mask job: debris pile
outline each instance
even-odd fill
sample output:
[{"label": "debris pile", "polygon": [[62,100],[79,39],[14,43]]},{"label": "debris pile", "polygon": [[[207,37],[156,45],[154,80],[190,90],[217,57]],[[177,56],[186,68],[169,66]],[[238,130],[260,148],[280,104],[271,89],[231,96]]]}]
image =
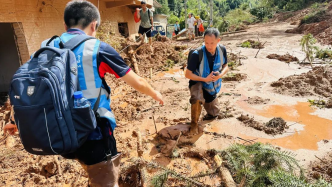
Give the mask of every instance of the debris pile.
[{"label": "debris pile", "polygon": [[247,79],[247,75],[242,73],[237,73],[233,74],[235,73],[232,73],[228,74],[224,77],[221,79],[224,81],[239,81]]},{"label": "debris pile", "polygon": [[264,125],[268,128],[265,128],[264,130],[267,134],[271,134],[275,135],[276,134],[280,134],[285,131],[285,130],[289,128],[290,127],[286,125],[288,124],[282,119],[283,118],[277,117],[272,119]]},{"label": "debris pile", "polygon": [[280,61],[283,61],[287,63],[292,62],[294,61],[299,62],[299,59],[298,58],[291,55],[287,53],[288,54],[283,55],[273,54],[268,55],[267,58],[272,59],[276,59]]},{"label": "debris pile", "polygon": [[262,49],[264,48],[263,44],[259,41],[249,40],[247,40],[243,42],[240,46],[241,47],[247,48]]},{"label": "debris pile", "polygon": [[332,92],[332,67],[314,67],[310,72],[298,75],[294,75],[284,78],[280,78],[279,80],[272,83],[271,86],[274,87],[274,91],[280,94],[285,94],[295,96],[317,96],[330,97]]},{"label": "debris pile", "polygon": [[274,118],[265,124],[261,123],[257,121],[252,117],[251,119],[249,116],[250,115],[245,115],[241,114],[237,119],[245,124],[245,125],[253,128],[260,131],[264,131],[267,134],[275,135],[280,134],[282,134],[285,130],[289,128],[289,126],[287,126],[285,121],[281,118]]},{"label": "debris pile", "polygon": [[309,168],[310,168],[308,175],[309,179],[313,180],[313,181],[317,179],[323,179],[326,181],[331,183],[332,181],[332,164],[331,166],[332,158],[332,154],[329,154],[322,158],[316,157],[318,160],[314,162],[311,163]]},{"label": "debris pile", "polygon": [[246,99],[245,101],[250,104],[253,105],[267,104],[270,100],[271,99],[264,99],[258,96],[253,96],[255,97],[248,97],[247,101]]},{"label": "debris pile", "polygon": [[332,27],[331,25],[332,21],[331,17],[332,13],[332,4],[330,3],[327,8],[323,8],[319,10],[313,10],[307,9],[294,14],[298,14],[298,15],[292,19],[296,18],[298,22],[300,19],[300,23],[299,26],[293,29],[286,30],[286,33],[293,33],[306,34],[310,33],[321,43],[327,45],[327,44],[331,44],[332,40]]}]

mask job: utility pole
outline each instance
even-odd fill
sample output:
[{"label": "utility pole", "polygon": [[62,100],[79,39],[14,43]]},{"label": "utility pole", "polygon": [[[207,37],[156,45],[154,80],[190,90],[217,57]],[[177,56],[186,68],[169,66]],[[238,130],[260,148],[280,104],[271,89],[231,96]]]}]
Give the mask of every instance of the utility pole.
[{"label": "utility pole", "polygon": [[185,14],[185,26],[186,30],[188,26],[187,19],[187,15],[188,17],[187,12],[187,0],[184,0]]},{"label": "utility pole", "polygon": [[213,0],[210,0],[210,27],[214,26],[213,25]]}]

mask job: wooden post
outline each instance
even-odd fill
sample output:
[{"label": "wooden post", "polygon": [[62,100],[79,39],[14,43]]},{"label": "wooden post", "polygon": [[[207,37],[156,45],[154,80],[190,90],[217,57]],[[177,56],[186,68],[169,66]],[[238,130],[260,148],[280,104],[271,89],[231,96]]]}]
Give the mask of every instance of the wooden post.
[{"label": "wooden post", "polygon": [[129,45],[128,50],[128,54],[132,63],[133,64],[135,73],[139,75],[139,71],[137,61],[135,55],[136,54],[131,45],[130,47]]},{"label": "wooden post", "polygon": [[222,164],[222,159],[218,156],[220,155],[215,155],[214,158],[214,160],[219,168],[219,175],[224,182],[225,182],[225,186],[228,187],[235,187],[237,186],[232,177],[230,173],[227,168],[223,167]]},{"label": "wooden post", "polygon": [[[144,150],[142,141],[142,137],[140,132],[138,128],[137,130],[133,131],[133,134],[137,136],[137,149],[138,157],[143,158],[143,154]],[[142,187],[147,187],[147,183],[149,182],[146,181],[147,175],[146,168],[144,166],[140,166],[139,170],[141,175],[141,182]]]}]

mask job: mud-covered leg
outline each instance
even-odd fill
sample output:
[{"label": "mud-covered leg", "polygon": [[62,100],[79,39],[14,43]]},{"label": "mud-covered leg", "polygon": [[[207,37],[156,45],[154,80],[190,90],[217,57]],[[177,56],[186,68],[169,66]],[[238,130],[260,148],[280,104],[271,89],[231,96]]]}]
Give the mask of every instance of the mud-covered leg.
[{"label": "mud-covered leg", "polygon": [[202,103],[204,103],[204,100],[202,87],[202,83],[196,83],[195,85],[191,86],[190,90],[191,96],[190,100],[191,106],[191,127],[189,133],[189,135],[195,135],[199,133],[199,127],[198,123],[202,108]]}]

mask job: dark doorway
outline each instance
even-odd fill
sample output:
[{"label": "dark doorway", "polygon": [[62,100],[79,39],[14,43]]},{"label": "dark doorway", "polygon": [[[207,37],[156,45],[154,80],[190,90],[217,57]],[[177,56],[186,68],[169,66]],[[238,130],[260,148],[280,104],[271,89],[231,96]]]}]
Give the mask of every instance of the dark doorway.
[{"label": "dark doorway", "polygon": [[10,84],[10,82],[14,73],[16,72],[20,65],[20,59],[17,46],[16,41],[14,37],[14,31],[13,27],[11,23],[0,23],[0,92],[8,92]]},{"label": "dark doorway", "polygon": [[118,23],[119,33],[123,36],[125,37],[129,37],[129,33],[128,24],[126,23]]}]

